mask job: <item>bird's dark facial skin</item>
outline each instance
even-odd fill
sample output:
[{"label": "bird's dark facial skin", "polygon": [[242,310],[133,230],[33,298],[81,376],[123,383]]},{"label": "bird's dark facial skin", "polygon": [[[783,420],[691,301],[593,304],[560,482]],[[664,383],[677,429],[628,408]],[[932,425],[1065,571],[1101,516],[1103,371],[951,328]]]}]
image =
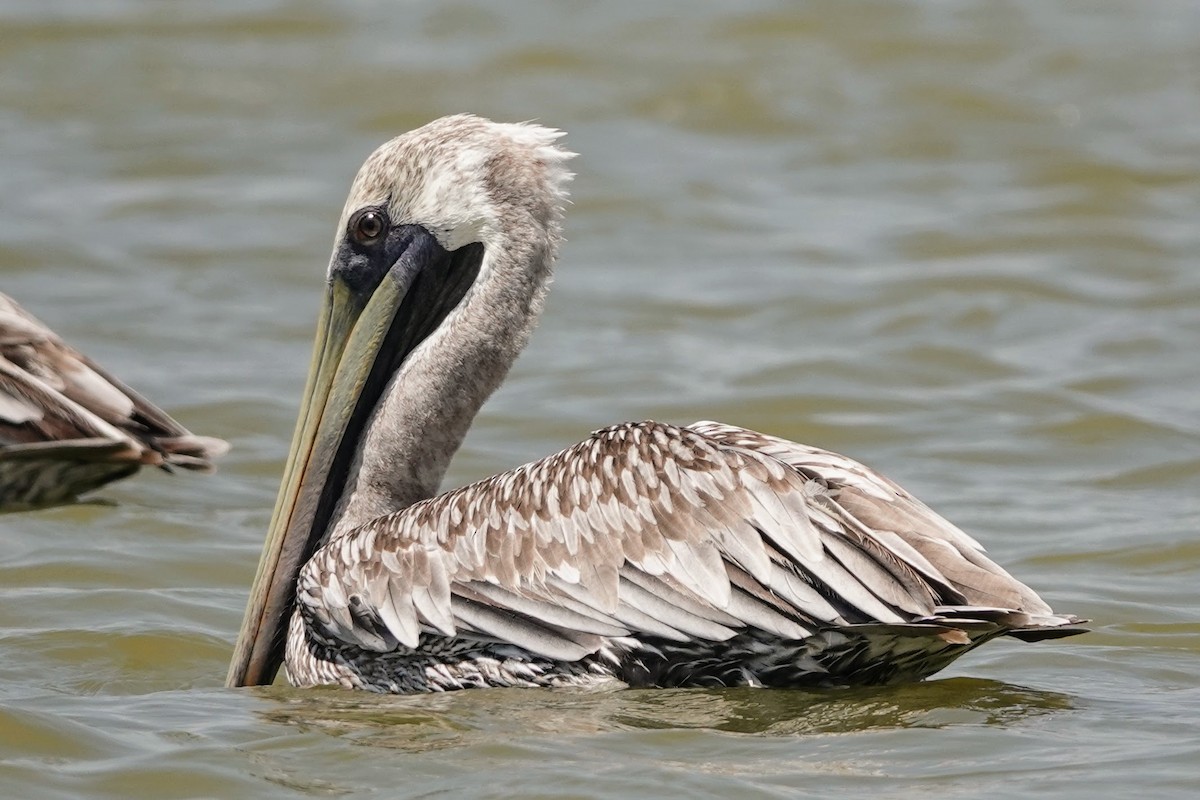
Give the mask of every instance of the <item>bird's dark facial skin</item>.
[{"label": "bird's dark facial skin", "polygon": [[392,226],[386,206],[371,206],[359,210],[350,217],[347,228],[335,254],[329,276],[331,280],[340,280],[365,304],[366,300],[415,241],[421,240],[422,249],[431,251],[412,255],[430,256],[427,258],[408,259],[409,263],[426,264],[437,261],[446,253],[425,229],[418,225],[404,225]]},{"label": "bird's dark facial skin", "polygon": [[330,282],[339,281],[347,287],[359,308],[363,307],[385,279],[395,281],[404,296],[403,305],[397,310],[387,346],[380,350],[387,368],[378,371],[390,376],[407,355],[431,333],[461,300],[477,276],[482,256],[482,244],[470,244],[453,251],[447,251],[425,227],[413,223],[391,227],[384,207],[368,207],[352,214],[330,270]]}]

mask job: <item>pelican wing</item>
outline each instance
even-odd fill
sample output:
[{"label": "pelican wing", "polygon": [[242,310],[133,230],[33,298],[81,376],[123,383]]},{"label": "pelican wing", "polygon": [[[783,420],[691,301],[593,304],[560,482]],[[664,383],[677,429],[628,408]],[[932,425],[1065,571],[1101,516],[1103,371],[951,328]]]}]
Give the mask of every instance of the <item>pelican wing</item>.
[{"label": "pelican wing", "polygon": [[982,556],[977,544],[890,483],[851,460],[738,428],[708,424],[684,428],[648,422],[611,427],[556,455],[375,519],[327,543],[304,568],[298,585],[298,605],[315,634],[324,639],[380,652],[419,646],[421,633],[507,642],[547,658],[571,661],[596,652],[611,638],[724,641],[749,628],[786,639],[800,639],[826,627],[860,624],[947,624],[947,618],[986,619],[1008,627],[1070,623],[1070,618],[1032,619],[1049,611],[1035,595]]},{"label": "pelican wing", "polygon": [[28,461],[120,461],[173,466],[208,471],[212,468],[211,460],[228,449],[223,441],[191,434],[168,415],[69,345],[7,296],[0,294],[0,459]]},{"label": "pelican wing", "polygon": [[889,479],[846,456],[734,426],[704,420],[688,427],[728,446],[745,448],[782,461],[826,490],[815,494],[817,504],[848,532],[855,531],[866,542],[878,543],[916,569],[924,580],[935,586],[943,603],[1020,610],[1031,615],[1050,615],[1047,624],[1061,624],[1062,617],[1054,617],[1049,606],[1032,590],[986,556],[982,545]]}]

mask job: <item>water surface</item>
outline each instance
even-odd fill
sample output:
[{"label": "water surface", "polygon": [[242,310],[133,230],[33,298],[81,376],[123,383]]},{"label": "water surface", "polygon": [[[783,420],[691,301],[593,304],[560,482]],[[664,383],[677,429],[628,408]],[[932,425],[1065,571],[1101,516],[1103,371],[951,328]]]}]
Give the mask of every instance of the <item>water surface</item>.
[{"label": "water surface", "polygon": [[[1193,796],[1200,784],[1200,543],[1200,417],[1200,225],[1200,10],[1191,2],[744,3],[407,3],[384,11],[370,3],[11,0],[0,9],[0,287],[196,431],[229,439],[235,446],[214,478],[147,474],[100,492],[96,503],[0,517],[0,795],[15,797],[830,797]],[[436,116],[461,111],[563,127],[579,157],[562,263],[542,326],[506,385],[487,406],[448,476],[454,486],[556,450],[615,420],[716,418],[849,453],[886,472],[966,529],[1059,608],[1097,620],[1091,636],[1034,646],[996,642],[921,686],[823,692],[473,692],[441,697],[378,698],[337,691],[224,690],[221,686],[280,475],[309,355],[318,291],[348,179],[375,144]]]}]

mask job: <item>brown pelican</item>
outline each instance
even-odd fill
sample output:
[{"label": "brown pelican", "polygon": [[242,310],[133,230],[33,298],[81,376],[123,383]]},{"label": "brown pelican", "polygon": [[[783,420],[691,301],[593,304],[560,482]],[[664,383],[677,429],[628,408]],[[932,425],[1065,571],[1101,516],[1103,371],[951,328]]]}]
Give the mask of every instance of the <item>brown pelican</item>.
[{"label": "brown pelican", "polygon": [[603,429],[572,448],[477,483],[438,495],[448,463],[485,399],[498,387],[535,326],[556,255],[569,175],[555,130],[461,115],[443,118],[386,143],[368,158],[355,179],[337,228],[306,396],[228,679],[229,686],[271,683],[281,663],[295,686],[330,684],[384,692],[418,692],[489,686],[563,686],[615,682],[641,686],[736,685],[775,686],[880,683],[928,676],[973,647],[1002,634],[1033,641],[1078,633],[1079,618],[1059,614],[985,555],[980,545],[888,479],[844,456],[729,425],[629,423]]},{"label": "brown pelican", "polygon": [[131,475],[144,465],[211,472],[213,459],[229,449],[223,440],[193,435],[162,411],[66,343],[6,295],[0,294],[0,509],[7,510],[64,502],[109,482]]}]

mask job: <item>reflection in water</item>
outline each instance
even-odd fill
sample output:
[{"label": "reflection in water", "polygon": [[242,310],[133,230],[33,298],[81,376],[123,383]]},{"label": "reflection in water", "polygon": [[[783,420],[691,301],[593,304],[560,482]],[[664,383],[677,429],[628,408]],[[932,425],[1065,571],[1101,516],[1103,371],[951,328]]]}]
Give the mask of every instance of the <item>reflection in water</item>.
[{"label": "reflection in water", "polygon": [[625,730],[706,730],[774,736],[836,734],[910,728],[941,728],[956,725],[1008,725],[1033,717],[1075,708],[1071,696],[982,679],[953,678],[900,686],[819,690],[706,689],[585,691],[521,689],[475,690],[435,695],[386,696],[334,690],[263,690],[282,705],[265,713],[267,720],[352,738],[363,743],[414,752],[507,741],[529,735],[582,736]]}]

